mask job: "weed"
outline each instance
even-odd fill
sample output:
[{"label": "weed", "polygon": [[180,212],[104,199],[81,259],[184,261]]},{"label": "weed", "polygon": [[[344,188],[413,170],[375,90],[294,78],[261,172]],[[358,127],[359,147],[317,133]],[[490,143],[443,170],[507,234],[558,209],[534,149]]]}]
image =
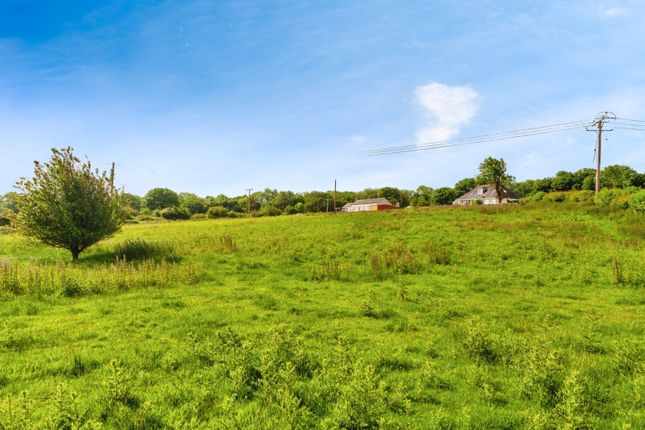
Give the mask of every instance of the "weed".
[{"label": "weed", "polygon": [[625,278],[623,272],[622,265],[618,257],[614,257],[613,259],[612,266],[613,280],[615,284],[621,285],[625,283]]},{"label": "weed", "polygon": [[235,241],[232,236],[228,234],[224,234],[219,237],[219,239],[222,249],[224,253],[233,253],[237,251],[237,245]]},{"label": "weed", "polygon": [[342,275],[341,264],[337,259],[332,257],[314,266],[311,272],[310,279],[314,281],[334,280],[338,281],[342,279]]},{"label": "weed", "polygon": [[450,247],[434,242],[427,241],[422,244],[421,249],[426,255],[430,264],[441,265],[447,265],[451,264],[452,260],[452,251]]},{"label": "weed", "polygon": [[362,302],[360,311],[363,316],[370,318],[377,318],[378,314],[375,308],[375,293],[371,288],[368,292],[367,299]]},{"label": "weed", "polygon": [[61,430],[71,430],[81,428],[83,421],[83,413],[81,413],[78,404],[78,396],[75,392],[71,391],[63,384],[58,384],[54,397],[54,408],[49,418],[50,422],[50,428],[53,428]]},{"label": "weed", "polygon": [[0,428],[4,430],[21,430],[31,428],[33,423],[32,418],[32,402],[26,390],[16,395],[9,394],[0,400]]},{"label": "weed", "polygon": [[134,407],[138,406],[138,400],[132,395],[133,379],[130,371],[117,359],[113,359],[108,363],[107,374],[104,379],[105,395],[108,405],[119,403],[130,407]]},{"label": "weed", "polygon": [[490,363],[494,363],[498,361],[500,357],[497,351],[497,342],[496,338],[490,335],[485,327],[480,325],[473,321],[470,321],[467,325],[463,345],[467,354],[472,358]]}]

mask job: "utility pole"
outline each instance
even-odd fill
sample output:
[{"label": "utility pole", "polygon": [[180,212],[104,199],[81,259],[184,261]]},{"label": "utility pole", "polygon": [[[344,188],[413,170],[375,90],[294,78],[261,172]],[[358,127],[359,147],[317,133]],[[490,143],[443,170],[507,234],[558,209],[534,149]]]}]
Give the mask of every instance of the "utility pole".
[{"label": "utility pole", "polygon": [[337,185],[337,181],[335,178],[334,183],[334,188],[333,201],[333,205],[334,215],[336,212],[336,201]]},{"label": "utility pole", "polygon": [[601,160],[601,153],[602,135],[603,131],[611,131],[614,129],[604,130],[605,124],[610,121],[616,120],[616,115],[611,112],[603,112],[598,114],[591,125],[587,127],[587,131],[592,131],[597,133],[597,144],[596,148],[597,154],[597,160],[595,180],[595,193],[598,193],[600,190],[600,182]]},{"label": "utility pole", "polygon": [[252,192],[253,188],[248,188],[244,190],[246,190],[248,195],[247,200],[247,214],[250,214],[251,204],[251,190]]}]

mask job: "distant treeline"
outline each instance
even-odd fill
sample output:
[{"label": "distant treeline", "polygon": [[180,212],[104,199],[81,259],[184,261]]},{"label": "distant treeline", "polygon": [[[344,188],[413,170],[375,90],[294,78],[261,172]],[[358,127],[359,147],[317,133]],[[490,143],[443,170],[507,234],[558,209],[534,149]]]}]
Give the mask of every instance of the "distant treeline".
[{"label": "distant treeline", "polygon": [[[250,210],[251,214],[258,216],[271,216],[283,214],[311,213],[333,211],[333,191],[315,191],[300,193],[267,189],[250,194],[231,197],[221,194],[214,196],[201,197],[191,193],[178,193],[166,188],[153,188],[143,197],[128,193],[122,193],[123,208],[129,218],[162,217],[168,219],[174,219],[232,217],[244,215]],[[415,190],[406,190],[393,187],[369,188],[359,191],[337,191],[336,196],[336,208],[340,209],[344,205],[359,199],[382,197],[401,207],[413,206],[450,205],[453,200],[474,188],[477,184],[475,178],[464,178],[451,187],[432,188],[422,185]],[[539,193],[545,193],[557,191],[593,190],[595,182],[595,169],[584,168],[575,172],[559,171],[553,177],[510,183],[510,188],[526,197]],[[601,174],[601,188],[626,188],[630,187],[645,188],[645,173],[640,173],[627,166],[614,165],[605,167]],[[7,213],[17,209],[13,203],[15,193],[8,193],[0,198],[0,223],[8,223]]]}]

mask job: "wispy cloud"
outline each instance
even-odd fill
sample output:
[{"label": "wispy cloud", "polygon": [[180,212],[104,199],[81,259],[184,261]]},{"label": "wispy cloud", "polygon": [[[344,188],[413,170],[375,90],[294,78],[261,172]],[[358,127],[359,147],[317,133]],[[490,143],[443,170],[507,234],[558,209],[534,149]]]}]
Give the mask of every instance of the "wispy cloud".
[{"label": "wispy cloud", "polygon": [[610,18],[622,16],[626,15],[628,12],[628,10],[624,8],[608,8],[601,11],[601,15],[604,17]]},{"label": "wispy cloud", "polygon": [[478,108],[476,91],[471,86],[451,86],[436,82],[434,82],[416,88],[415,93],[418,101],[426,110],[433,125],[417,130],[417,139],[419,143],[449,139],[458,134],[462,126],[466,124],[474,117]]}]

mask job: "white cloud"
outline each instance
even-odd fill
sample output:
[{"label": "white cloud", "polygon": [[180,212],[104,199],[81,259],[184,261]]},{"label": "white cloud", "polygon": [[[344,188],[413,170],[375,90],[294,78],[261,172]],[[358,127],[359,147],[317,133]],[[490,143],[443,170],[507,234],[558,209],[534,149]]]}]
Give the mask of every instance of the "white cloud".
[{"label": "white cloud", "polygon": [[363,135],[354,135],[350,137],[350,139],[351,141],[357,143],[362,143],[368,140],[367,136]]},{"label": "white cloud", "polygon": [[604,17],[610,18],[615,17],[622,16],[627,14],[627,10],[622,8],[608,8],[601,11],[601,15]]},{"label": "white cloud", "polygon": [[478,106],[476,101],[478,96],[475,90],[469,86],[450,86],[435,82],[416,88],[415,93],[418,101],[426,110],[433,124],[417,131],[417,139],[419,143],[447,140],[459,133],[461,127],[469,122],[477,112]]}]

